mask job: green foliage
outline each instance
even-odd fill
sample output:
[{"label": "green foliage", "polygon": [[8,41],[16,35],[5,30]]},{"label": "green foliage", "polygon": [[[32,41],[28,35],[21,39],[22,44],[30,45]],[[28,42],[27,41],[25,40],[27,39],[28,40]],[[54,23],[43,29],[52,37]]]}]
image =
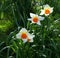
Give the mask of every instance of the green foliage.
[{"label": "green foliage", "polygon": [[[60,0],[49,0],[51,1],[47,0],[0,0],[0,57],[3,58],[60,58]],[[27,19],[29,17],[30,17],[29,13],[33,12],[39,14],[40,14],[41,6],[46,5],[44,4],[48,4],[53,7],[54,7],[54,11],[53,13],[48,16],[50,17],[45,17],[44,21],[41,21],[41,24],[43,25],[39,26],[34,24],[30,24],[29,20],[28,22]],[[16,41],[15,36],[19,31],[20,29],[21,28],[24,27],[28,29],[32,34],[32,30],[35,30],[34,33],[36,35],[34,39],[34,42],[32,43],[30,43],[26,42],[28,43],[23,43],[22,40],[18,39]]]},{"label": "green foliage", "polygon": [[0,29],[2,32],[6,32],[12,27],[13,23],[10,22],[12,21],[6,20],[0,20]]}]

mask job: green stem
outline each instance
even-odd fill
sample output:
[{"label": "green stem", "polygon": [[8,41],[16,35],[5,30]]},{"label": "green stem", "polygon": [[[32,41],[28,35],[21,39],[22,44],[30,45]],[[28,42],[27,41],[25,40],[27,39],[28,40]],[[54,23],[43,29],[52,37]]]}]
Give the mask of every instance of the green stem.
[{"label": "green stem", "polygon": [[16,54],[16,58],[18,58],[18,55],[19,51],[18,53],[19,49],[17,48]]},{"label": "green stem", "polygon": [[7,58],[9,58],[9,54],[10,48],[8,48],[7,53]]}]

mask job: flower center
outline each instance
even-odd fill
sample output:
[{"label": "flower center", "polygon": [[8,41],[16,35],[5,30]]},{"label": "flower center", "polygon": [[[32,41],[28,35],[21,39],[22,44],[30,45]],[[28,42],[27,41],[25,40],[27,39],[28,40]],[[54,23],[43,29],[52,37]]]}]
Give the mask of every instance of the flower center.
[{"label": "flower center", "polygon": [[33,22],[37,23],[38,21],[38,17],[34,17],[33,20]]},{"label": "flower center", "polygon": [[27,40],[29,43],[31,39],[27,39]]},{"label": "flower center", "polygon": [[45,12],[45,14],[49,14],[50,12],[50,10],[46,9]]},{"label": "flower center", "polygon": [[26,33],[22,33],[21,38],[26,39],[27,38],[27,34]]}]

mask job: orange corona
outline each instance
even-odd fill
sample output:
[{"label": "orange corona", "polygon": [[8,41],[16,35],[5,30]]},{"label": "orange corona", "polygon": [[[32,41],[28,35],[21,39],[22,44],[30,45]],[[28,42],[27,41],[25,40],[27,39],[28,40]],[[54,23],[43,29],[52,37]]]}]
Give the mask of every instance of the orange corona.
[{"label": "orange corona", "polygon": [[45,14],[49,14],[50,12],[50,10],[46,9],[45,12]]},{"label": "orange corona", "polygon": [[21,38],[26,39],[27,38],[27,34],[26,33],[22,33]]},{"label": "orange corona", "polygon": [[38,17],[34,17],[33,20],[33,22],[37,23],[38,21]]}]

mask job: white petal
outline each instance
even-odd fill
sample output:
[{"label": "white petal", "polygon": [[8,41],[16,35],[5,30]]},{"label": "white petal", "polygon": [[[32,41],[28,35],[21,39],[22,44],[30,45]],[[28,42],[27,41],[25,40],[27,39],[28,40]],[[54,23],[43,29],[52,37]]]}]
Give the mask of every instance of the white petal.
[{"label": "white petal", "polygon": [[42,6],[44,7],[44,9],[50,8],[51,7],[47,4]]},{"label": "white petal", "polygon": [[31,38],[29,42],[33,42],[33,38],[32,40]]},{"label": "white petal", "polygon": [[31,18],[26,19],[30,21],[33,19]]},{"label": "white petal", "polygon": [[30,17],[34,17],[35,15],[36,14],[30,13]]},{"label": "white petal", "polygon": [[44,14],[44,10],[41,10],[40,16],[41,15],[43,15]]},{"label": "white petal", "polygon": [[22,39],[24,44],[25,43],[27,42],[27,39]]},{"label": "white petal", "polygon": [[45,14],[45,16],[48,16],[50,14]]},{"label": "white petal", "polygon": [[38,16],[39,20],[44,20],[44,17]]},{"label": "white petal", "polygon": [[20,33],[16,34],[16,38],[19,39],[20,39],[20,34],[18,34]]},{"label": "white petal", "polygon": [[35,37],[35,35],[29,33],[27,34],[29,39],[31,39]]},{"label": "white petal", "polygon": [[40,21],[38,21],[37,24],[40,25],[41,25]]},{"label": "white petal", "polygon": [[50,9],[50,13],[54,12],[53,11],[53,7],[51,8]]},{"label": "white petal", "polygon": [[20,31],[20,33],[25,32],[26,32],[28,31],[24,28],[23,27]]},{"label": "white petal", "polygon": [[33,37],[34,39],[35,35],[28,33],[28,39],[30,39],[29,43],[30,42],[33,42]]},{"label": "white petal", "polygon": [[30,17],[33,18],[35,16],[39,16],[36,14],[30,13]]}]

